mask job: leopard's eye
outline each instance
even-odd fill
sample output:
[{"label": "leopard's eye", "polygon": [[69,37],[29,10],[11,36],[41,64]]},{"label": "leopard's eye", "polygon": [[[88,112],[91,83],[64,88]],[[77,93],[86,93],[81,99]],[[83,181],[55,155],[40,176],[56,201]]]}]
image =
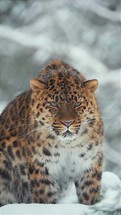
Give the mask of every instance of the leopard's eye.
[{"label": "leopard's eye", "polygon": [[80,107],[82,103],[81,102],[77,102],[75,105],[75,107]]},{"label": "leopard's eye", "polygon": [[57,106],[56,102],[50,102],[50,105],[53,107],[57,107]]}]

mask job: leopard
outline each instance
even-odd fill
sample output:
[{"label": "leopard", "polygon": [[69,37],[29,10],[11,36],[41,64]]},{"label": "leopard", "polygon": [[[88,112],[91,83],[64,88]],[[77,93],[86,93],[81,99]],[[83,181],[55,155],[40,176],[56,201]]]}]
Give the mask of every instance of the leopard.
[{"label": "leopard", "polygon": [[94,204],[100,200],[101,181],[103,168],[103,148],[104,128],[101,114],[95,92],[98,87],[98,79],[87,80],[82,73],[73,68],[71,65],[60,59],[56,59],[47,63],[42,69],[38,77],[30,80],[30,88],[26,91],[18,95],[13,101],[9,103],[0,116],[0,206],[16,203],[26,203],[57,204],[71,183],[75,185],[78,202],[81,204],[90,205]]}]

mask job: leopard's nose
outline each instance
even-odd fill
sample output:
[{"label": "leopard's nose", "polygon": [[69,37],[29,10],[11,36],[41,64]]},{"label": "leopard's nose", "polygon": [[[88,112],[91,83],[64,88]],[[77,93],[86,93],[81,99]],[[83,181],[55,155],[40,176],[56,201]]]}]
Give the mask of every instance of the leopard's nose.
[{"label": "leopard's nose", "polygon": [[66,121],[62,120],[61,123],[65,125],[67,128],[71,125],[73,124],[74,120],[70,120]]}]

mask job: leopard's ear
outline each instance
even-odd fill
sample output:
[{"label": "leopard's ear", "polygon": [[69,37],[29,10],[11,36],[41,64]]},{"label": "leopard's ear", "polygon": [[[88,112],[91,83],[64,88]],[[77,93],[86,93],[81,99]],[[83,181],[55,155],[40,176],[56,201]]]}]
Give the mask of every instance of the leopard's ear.
[{"label": "leopard's ear", "polygon": [[93,92],[97,89],[98,85],[98,80],[96,79],[91,79],[93,80],[89,80],[84,83],[84,85],[86,88],[88,90],[92,92]]},{"label": "leopard's ear", "polygon": [[45,87],[45,83],[38,79],[34,79],[30,80],[30,86],[33,91],[39,91]]}]

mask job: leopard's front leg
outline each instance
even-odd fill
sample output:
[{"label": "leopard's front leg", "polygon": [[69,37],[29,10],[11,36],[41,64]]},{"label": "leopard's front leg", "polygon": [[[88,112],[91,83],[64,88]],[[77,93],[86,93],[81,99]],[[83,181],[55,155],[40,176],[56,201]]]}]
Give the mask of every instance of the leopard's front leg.
[{"label": "leopard's front leg", "polygon": [[57,187],[55,182],[53,181],[48,172],[48,170],[45,166],[41,167],[38,165],[34,164],[29,167],[29,176],[31,189],[32,195],[32,201],[35,203],[48,203],[55,204],[57,202],[58,198],[58,187]]},{"label": "leopard's front leg", "polygon": [[102,169],[102,165],[98,163],[99,164],[97,164],[91,168],[85,171],[84,172],[83,176],[79,178],[79,179],[75,181],[76,190],[79,202],[83,204],[90,205],[91,205],[99,201],[100,199],[100,191],[101,183]]}]

